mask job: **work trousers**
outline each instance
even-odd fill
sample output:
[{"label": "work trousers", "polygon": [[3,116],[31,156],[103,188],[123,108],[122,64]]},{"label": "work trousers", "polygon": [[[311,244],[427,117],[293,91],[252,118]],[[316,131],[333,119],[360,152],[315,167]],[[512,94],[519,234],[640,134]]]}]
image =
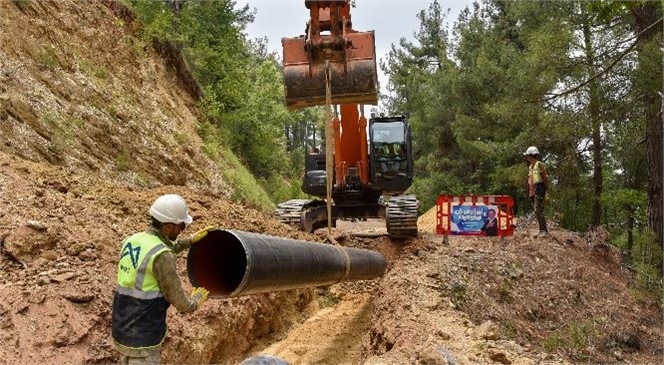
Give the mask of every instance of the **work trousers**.
[{"label": "work trousers", "polygon": [[544,197],[538,197],[533,197],[534,207],[534,211],[539,227],[539,232],[548,232],[543,210],[544,210]]}]

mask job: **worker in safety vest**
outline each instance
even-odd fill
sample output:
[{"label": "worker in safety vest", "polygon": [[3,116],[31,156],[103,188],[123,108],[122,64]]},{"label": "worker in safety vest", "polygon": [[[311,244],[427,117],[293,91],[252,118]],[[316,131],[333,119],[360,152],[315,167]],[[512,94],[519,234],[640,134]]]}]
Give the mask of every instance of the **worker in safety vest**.
[{"label": "worker in safety vest", "polygon": [[181,313],[193,312],[205,302],[209,293],[205,288],[194,288],[190,296],[186,295],[176,271],[176,254],[188,248],[205,237],[214,226],[203,229],[186,238],[175,241],[185,227],[193,221],[185,201],[182,197],[172,194],[167,194],[156,199],[149,211],[152,220],[151,225],[147,230],[133,235],[123,241],[117,271],[117,285],[112,306],[112,335],[116,349],[121,353],[120,364],[159,364],[161,345],[166,333],[166,315],[168,307],[172,304]]},{"label": "worker in safety vest", "polygon": [[528,197],[533,200],[534,206],[534,211],[539,227],[539,231],[534,237],[544,237],[548,235],[548,231],[543,211],[543,205],[548,186],[548,178],[545,165],[539,160],[539,151],[536,147],[532,146],[527,148],[526,152],[524,154],[529,164],[528,185]]}]

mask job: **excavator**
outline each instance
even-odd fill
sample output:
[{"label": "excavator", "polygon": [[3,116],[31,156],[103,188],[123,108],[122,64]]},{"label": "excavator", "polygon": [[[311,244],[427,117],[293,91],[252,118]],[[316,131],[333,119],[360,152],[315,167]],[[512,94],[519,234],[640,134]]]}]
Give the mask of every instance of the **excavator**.
[{"label": "excavator", "polygon": [[324,1],[305,1],[305,5],[311,15],[303,35],[295,38],[283,38],[283,73],[286,105],[290,110],[326,104],[327,121],[326,130],[326,145],[330,147],[323,153],[310,153],[306,157],[302,191],[319,199],[314,200],[296,199],[279,204],[275,214],[282,222],[299,226],[303,231],[312,232],[318,228],[336,226],[336,219],[385,218],[387,231],[393,239],[417,236],[417,220],[418,202],[415,196],[403,194],[413,182],[413,164],[410,128],[406,116],[372,115],[367,122],[362,105],[377,105],[378,91],[374,31],[361,32],[353,29],[350,11],[350,0]]}]

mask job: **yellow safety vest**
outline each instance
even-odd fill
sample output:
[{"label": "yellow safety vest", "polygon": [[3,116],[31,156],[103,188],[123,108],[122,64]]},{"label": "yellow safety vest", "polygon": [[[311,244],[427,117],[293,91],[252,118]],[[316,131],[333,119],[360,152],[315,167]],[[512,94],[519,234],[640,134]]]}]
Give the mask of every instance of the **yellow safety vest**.
[{"label": "yellow safety vest", "polygon": [[113,304],[112,325],[113,338],[121,345],[132,348],[150,348],[160,345],[166,333],[166,311],[170,304],[163,297],[158,282],[153,273],[153,266],[154,260],[160,253],[170,250],[161,240],[158,236],[145,232],[140,232],[126,239],[123,243],[117,270],[117,285]]},{"label": "yellow safety vest", "polygon": [[541,163],[542,162],[538,161],[534,164],[529,166],[529,179],[532,179],[533,184],[541,183],[543,181],[542,180],[539,167]]}]

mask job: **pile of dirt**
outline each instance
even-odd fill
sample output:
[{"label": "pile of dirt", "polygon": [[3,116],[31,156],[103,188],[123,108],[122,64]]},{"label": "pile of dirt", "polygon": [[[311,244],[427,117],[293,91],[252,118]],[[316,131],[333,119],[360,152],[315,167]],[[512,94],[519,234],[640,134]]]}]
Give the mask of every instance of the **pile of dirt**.
[{"label": "pile of dirt", "polygon": [[436,231],[436,206],[430,209],[425,213],[418,217],[418,230],[423,232],[432,233]]},{"label": "pile of dirt", "polygon": [[664,332],[661,325],[661,311],[652,299],[637,300],[629,286],[633,275],[621,266],[619,255],[606,244],[589,244],[578,235],[555,228],[550,237],[535,240],[529,234],[533,227],[526,227],[511,238],[450,236],[448,245],[442,243],[441,237],[425,233],[405,246],[398,260],[382,280],[375,296],[370,339],[365,347],[366,363],[418,363],[423,364],[500,363],[507,364],[588,362],[595,363],[658,363],[662,359]]}]

